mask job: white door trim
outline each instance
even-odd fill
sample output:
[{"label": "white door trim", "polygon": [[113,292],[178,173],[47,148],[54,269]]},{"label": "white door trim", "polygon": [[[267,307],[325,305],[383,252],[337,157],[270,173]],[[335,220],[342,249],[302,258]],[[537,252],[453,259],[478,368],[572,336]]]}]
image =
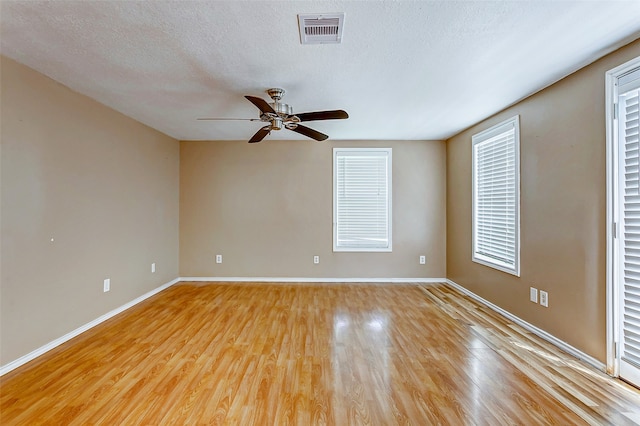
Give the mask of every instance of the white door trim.
[{"label": "white door trim", "polygon": [[617,319],[620,307],[617,296],[618,290],[618,270],[617,266],[618,250],[617,237],[619,218],[617,192],[618,194],[617,164],[618,152],[617,127],[614,123],[615,106],[617,99],[617,79],[622,75],[640,66],[640,56],[605,72],[605,81],[606,137],[606,183],[607,193],[606,230],[607,234],[606,273],[606,299],[607,311],[606,340],[607,348],[606,369],[607,373],[615,377],[619,377],[619,364],[617,354],[620,330]]}]

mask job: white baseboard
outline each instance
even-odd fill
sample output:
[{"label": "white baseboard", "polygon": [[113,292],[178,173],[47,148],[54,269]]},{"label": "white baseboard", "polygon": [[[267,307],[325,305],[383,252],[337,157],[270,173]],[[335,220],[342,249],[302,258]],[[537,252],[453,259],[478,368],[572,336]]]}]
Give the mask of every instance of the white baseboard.
[{"label": "white baseboard", "polygon": [[442,283],[446,282],[446,278],[320,278],[298,277],[179,277],[180,282],[248,282],[271,283]]},{"label": "white baseboard", "polygon": [[9,372],[30,361],[105,321],[169,287],[179,282],[242,282],[291,283],[434,283],[445,282],[458,290],[490,308],[536,335],[555,345],[564,351],[602,371],[606,371],[605,364],[541,329],[527,322],[479,296],[451,280],[443,278],[341,278],[263,277],[180,277],[162,285],[78,328],[9,363],[0,367],[0,376]]},{"label": "white baseboard", "polygon": [[38,357],[73,338],[105,321],[126,310],[169,287],[180,281],[179,277],[154,289],[131,301],[66,334],[61,337],[50,342],[23,356],[0,367],[0,376],[5,374],[30,361]]},{"label": "white baseboard", "polygon": [[66,334],[7,364],[0,366],[0,377],[51,350],[101,323],[130,308],[137,304],[171,286],[179,282],[193,281],[198,282],[263,282],[276,283],[280,282],[315,283],[409,283],[427,283],[446,282],[446,278],[303,278],[281,277],[180,277],[146,293],[139,297]]},{"label": "white baseboard", "polygon": [[464,294],[465,294],[488,307],[517,324],[541,338],[553,344],[562,350],[583,361],[595,368],[606,373],[606,368],[605,364],[543,330],[533,325],[479,296],[462,286],[448,279],[444,281]]}]

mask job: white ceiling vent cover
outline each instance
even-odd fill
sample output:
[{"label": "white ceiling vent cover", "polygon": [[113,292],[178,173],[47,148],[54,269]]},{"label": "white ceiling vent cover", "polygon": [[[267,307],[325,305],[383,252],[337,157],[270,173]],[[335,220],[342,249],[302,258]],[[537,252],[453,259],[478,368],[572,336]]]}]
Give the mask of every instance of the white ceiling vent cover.
[{"label": "white ceiling vent cover", "polygon": [[301,44],[318,44],[341,43],[342,39],[344,21],[345,13],[327,13],[325,14],[302,14],[298,15],[300,36]]}]

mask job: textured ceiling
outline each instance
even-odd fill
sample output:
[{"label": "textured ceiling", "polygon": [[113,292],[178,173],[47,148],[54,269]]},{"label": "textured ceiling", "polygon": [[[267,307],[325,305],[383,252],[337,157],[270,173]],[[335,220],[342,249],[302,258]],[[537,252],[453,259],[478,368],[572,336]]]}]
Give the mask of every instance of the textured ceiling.
[{"label": "textured ceiling", "polygon": [[[288,91],[283,100],[299,112],[344,108],[351,116],[346,120],[307,123],[311,127],[329,134],[332,139],[444,139],[516,102],[640,36],[640,1],[227,1],[4,1],[0,2],[0,52],[65,85],[179,140],[240,140],[250,138],[263,123],[244,121],[216,122],[195,120],[199,117],[256,118],[258,110],[242,95],[265,96],[266,88],[281,87]],[[300,45],[297,13],[346,12],[343,44]],[[283,129],[271,138],[300,140],[300,135]]]}]

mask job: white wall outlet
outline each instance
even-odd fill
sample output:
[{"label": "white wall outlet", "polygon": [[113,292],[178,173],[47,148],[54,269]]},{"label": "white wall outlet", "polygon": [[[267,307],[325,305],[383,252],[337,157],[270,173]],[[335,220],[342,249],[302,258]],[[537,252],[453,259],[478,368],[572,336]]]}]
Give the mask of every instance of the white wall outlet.
[{"label": "white wall outlet", "polygon": [[151,272],[154,273],[155,273],[156,269],[156,265],[157,264],[153,263],[151,265]]},{"label": "white wall outlet", "polygon": [[419,263],[423,265],[426,264],[426,256],[422,255],[420,256],[419,257]]},{"label": "white wall outlet", "polygon": [[110,291],[110,279],[108,278],[106,279],[104,279],[103,286],[103,292],[107,292]]},{"label": "white wall outlet", "polygon": [[223,262],[222,257],[222,255],[216,255],[216,262],[217,264],[221,264]]},{"label": "white wall outlet", "polygon": [[538,291],[536,288],[530,287],[530,301],[534,303],[538,303]]},{"label": "white wall outlet", "polygon": [[313,257],[313,263],[315,264],[319,264],[320,262],[319,255],[318,257],[317,255]]},{"label": "white wall outlet", "polygon": [[548,293],[545,291],[540,290],[540,304],[545,307],[548,307]]}]

